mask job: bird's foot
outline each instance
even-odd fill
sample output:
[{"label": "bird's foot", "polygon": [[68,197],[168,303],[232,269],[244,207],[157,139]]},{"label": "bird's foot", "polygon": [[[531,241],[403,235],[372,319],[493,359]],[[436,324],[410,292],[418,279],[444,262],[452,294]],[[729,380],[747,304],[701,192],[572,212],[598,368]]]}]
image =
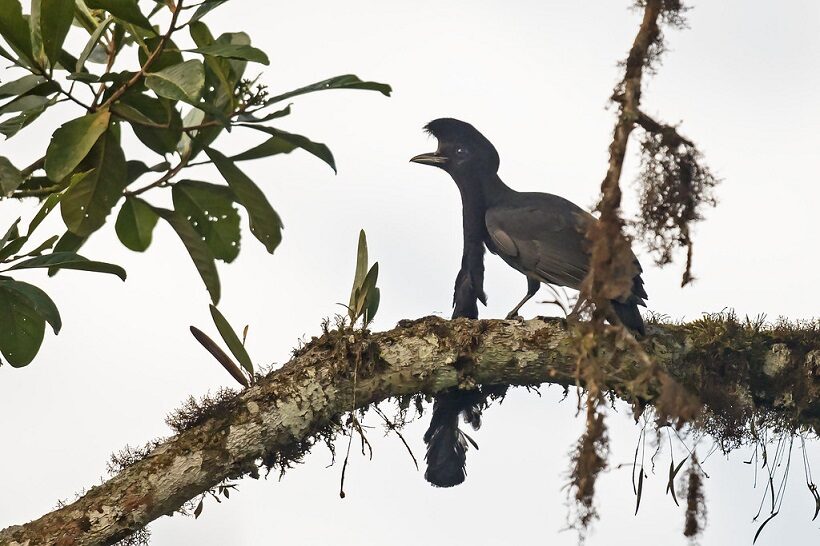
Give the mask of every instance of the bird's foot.
[{"label": "bird's foot", "polygon": [[520,315],[515,312],[509,312],[505,318],[505,320],[517,320],[515,321],[524,322],[524,318]]}]

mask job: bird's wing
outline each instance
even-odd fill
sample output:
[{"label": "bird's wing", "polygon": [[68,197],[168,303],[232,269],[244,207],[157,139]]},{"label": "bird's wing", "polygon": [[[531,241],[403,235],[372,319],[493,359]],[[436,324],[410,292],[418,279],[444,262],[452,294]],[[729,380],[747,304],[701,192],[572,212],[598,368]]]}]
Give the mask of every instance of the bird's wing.
[{"label": "bird's wing", "polygon": [[519,203],[512,203],[488,208],[485,219],[492,251],[498,254],[511,265],[529,276],[548,283],[578,289],[588,271],[589,263],[585,235],[587,227],[594,218],[587,212],[568,201],[557,196],[546,194],[519,194],[522,198]]}]

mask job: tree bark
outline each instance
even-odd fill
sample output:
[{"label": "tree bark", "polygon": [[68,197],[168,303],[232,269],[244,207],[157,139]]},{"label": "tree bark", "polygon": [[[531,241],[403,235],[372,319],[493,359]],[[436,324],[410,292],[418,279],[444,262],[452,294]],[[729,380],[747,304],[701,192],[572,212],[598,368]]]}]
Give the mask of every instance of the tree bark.
[{"label": "tree bark", "polygon": [[[379,333],[330,331],[312,341],[283,366],[208,413],[200,423],[167,440],[147,455],[72,503],[21,526],[13,526],[0,531],[0,544],[76,546],[114,543],[161,516],[178,510],[184,503],[227,479],[256,473],[259,461],[304,451],[305,442],[350,411],[392,397],[421,393],[431,395],[460,384],[537,386],[545,382],[569,386],[576,383],[576,343],[563,320],[538,318],[524,322],[462,319],[451,321],[431,317],[401,322],[395,329]],[[723,319],[686,325],[650,326],[650,334],[641,344],[662,369],[691,395],[720,392],[729,393],[733,411],[739,408],[751,413],[770,412],[796,426],[816,427],[820,419],[820,343],[815,329],[808,335],[789,329],[762,331],[734,322],[734,330]],[[632,382],[641,375],[643,366],[626,353],[617,370],[608,370],[606,388],[629,399]],[[640,396],[642,404],[656,402],[664,387],[654,384]]]}]

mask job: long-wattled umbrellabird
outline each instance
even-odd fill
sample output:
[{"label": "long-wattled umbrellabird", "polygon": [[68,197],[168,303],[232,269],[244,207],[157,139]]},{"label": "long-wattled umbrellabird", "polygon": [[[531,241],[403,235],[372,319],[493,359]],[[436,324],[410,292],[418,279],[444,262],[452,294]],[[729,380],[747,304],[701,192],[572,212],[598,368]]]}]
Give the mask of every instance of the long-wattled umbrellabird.
[{"label": "long-wattled umbrellabird", "polygon": [[[533,297],[543,282],[578,290],[589,269],[586,233],[591,223],[597,221],[591,214],[562,197],[541,192],[518,192],[507,186],[497,174],[500,161],[495,146],[470,124],[451,118],[441,118],[428,123],[425,130],[439,141],[437,151],[412,157],[412,162],[439,167],[447,172],[455,182],[462,196],[464,244],[462,264],[454,287],[454,317],[478,318],[477,301],[487,304],[483,289],[483,262],[484,246],[527,277],[527,293],[506,318],[513,318],[527,301]],[[454,391],[437,397],[430,426],[424,438],[428,445],[426,479],[435,485],[447,487],[463,482],[468,438],[458,428],[458,413],[463,413],[466,421],[477,427],[480,421],[480,408],[483,398],[474,391]],[[645,306],[646,294],[640,274],[643,269],[633,254],[634,273],[631,293],[611,302],[613,310],[623,325],[638,333],[644,334],[644,324],[637,306]]]}]

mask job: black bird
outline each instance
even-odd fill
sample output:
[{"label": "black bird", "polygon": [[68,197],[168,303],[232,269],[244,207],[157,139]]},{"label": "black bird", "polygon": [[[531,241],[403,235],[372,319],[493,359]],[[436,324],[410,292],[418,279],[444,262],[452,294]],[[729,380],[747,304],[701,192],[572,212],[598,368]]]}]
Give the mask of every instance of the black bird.
[{"label": "black bird", "polygon": [[[507,186],[497,174],[500,161],[495,146],[470,124],[451,118],[441,118],[428,123],[425,130],[439,140],[436,152],[416,156],[410,161],[441,168],[451,175],[462,195],[464,210],[465,247],[467,234],[481,234],[484,243],[491,252],[500,256],[506,263],[526,276],[528,285],[526,295],[506,317],[514,318],[522,306],[533,297],[543,282],[578,290],[589,269],[589,256],[585,234],[590,224],[597,221],[591,214],[560,196],[537,192],[518,192]],[[645,333],[644,324],[637,306],[645,306],[646,294],[641,277],[641,266],[633,254],[634,273],[631,293],[611,302],[616,315],[625,326],[641,335]]]},{"label": "black bird", "polygon": [[[465,317],[474,319],[478,317],[477,301],[486,302],[483,286],[484,268],[483,264],[484,246],[527,277],[528,286],[526,295],[506,317],[514,318],[521,307],[539,290],[541,282],[578,289],[589,269],[589,255],[586,249],[586,233],[590,223],[596,221],[592,215],[564,198],[546,193],[516,191],[503,184],[497,173],[500,161],[495,147],[470,124],[450,118],[431,121],[424,129],[439,140],[436,152],[416,156],[410,161],[441,168],[450,174],[459,189],[462,200],[464,246],[461,267],[454,288],[454,318]],[[423,438],[428,446],[426,479],[435,486],[448,487],[463,483],[465,476],[467,441],[471,439],[458,429],[459,414],[476,429],[480,424],[481,408],[487,397],[479,390],[463,391],[455,390],[436,397],[431,424]],[[647,297],[640,274],[641,266],[633,254],[635,270],[631,294],[611,302],[614,311],[622,323],[633,331],[644,334],[644,324],[638,309]]]}]

